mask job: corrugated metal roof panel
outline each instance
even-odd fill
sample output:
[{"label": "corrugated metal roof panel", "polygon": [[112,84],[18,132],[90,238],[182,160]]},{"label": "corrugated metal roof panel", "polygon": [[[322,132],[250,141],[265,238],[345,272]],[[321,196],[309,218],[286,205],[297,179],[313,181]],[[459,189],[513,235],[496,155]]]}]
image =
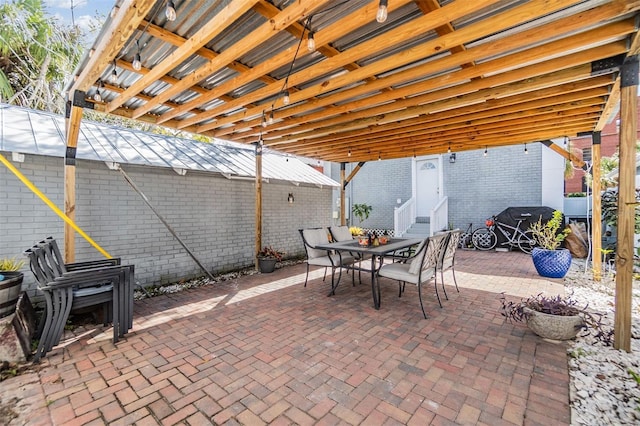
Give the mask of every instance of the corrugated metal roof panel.
[{"label": "corrugated metal roof panel", "polygon": [[[76,158],[86,160],[101,161],[212,172],[220,173],[229,176],[236,175],[246,177],[255,176],[255,159],[253,147],[229,142],[207,143],[112,126],[84,120],[81,124]],[[64,117],[40,111],[30,110],[0,103],[0,151],[60,157],[64,157],[66,148],[64,133],[65,124]],[[265,150],[263,154],[263,178],[332,187],[340,184],[296,158],[282,155],[273,151]]]}]

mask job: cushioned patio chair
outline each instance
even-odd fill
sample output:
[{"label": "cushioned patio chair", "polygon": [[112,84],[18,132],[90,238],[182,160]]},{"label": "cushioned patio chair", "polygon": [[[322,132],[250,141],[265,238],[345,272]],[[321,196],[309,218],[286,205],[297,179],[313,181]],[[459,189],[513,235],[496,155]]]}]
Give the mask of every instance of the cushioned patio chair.
[{"label": "cushioned patio chair", "polygon": [[406,262],[396,262],[388,264],[383,264],[378,271],[378,276],[392,279],[398,281],[399,285],[399,297],[403,293],[407,282],[417,285],[418,290],[418,295],[423,315],[426,320],[427,316],[422,297],[422,284],[433,280],[437,299],[441,308],[442,306],[437,286],[437,268],[439,259],[442,255],[448,234],[438,234],[425,239],[418,247],[412,257],[408,258]]},{"label": "cushioned patio chair", "polygon": [[[329,243],[327,230],[323,228],[312,228],[310,229],[300,229],[299,231],[302,238],[306,254],[306,274],[304,287],[306,287],[310,268],[311,265],[320,266],[327,268],[331,268],[331,290],[330,294],[335,294],[335,290],[340,280],[343,267],[354,264],[355,260],[353,256],[341,254],[340,252],[336,253],[322,249],[315,248],[317,245]],[[337,281],[335,278],[335,272],[338,268],[339,275]]]}]

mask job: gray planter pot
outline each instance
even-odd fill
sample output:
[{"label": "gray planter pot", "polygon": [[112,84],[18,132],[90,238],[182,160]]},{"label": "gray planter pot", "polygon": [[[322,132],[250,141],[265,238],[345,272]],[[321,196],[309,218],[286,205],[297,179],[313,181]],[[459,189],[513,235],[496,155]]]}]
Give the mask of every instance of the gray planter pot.
[{"label": "gray planter pot", "polygon": [[534,333],[543,338],[557,340],[569,340],[574,338],[583,326],[584,322],[581,316],[565,316],[553,315],[539,312],[525,307],[523,310],[527,318],[527,325]]},{"label": "gray planter pot", "polygon": [[262,273],[272,273],[275,269],[275,268],[277,261],[275,258],[258,258],[258,262],[259,270]]}]

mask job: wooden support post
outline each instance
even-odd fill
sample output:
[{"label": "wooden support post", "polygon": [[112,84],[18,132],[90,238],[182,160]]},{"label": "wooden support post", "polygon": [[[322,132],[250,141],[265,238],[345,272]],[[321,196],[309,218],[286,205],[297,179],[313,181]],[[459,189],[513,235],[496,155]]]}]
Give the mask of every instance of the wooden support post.
[{"label": "wooden support post", "polygon": [[255,196],[255,250],[254,254],[256,271],[258,269],[258,260],[257,255],[260,251],[262,247],[262,151],[263,149],[262,138],[256,143],[255,152],[255,185],[256,189]]},{"label": "wooden support post", "polygon": [[[65,215],[75,222],[76,202],[76,155],[78,138],[83,109],[73,105],[71,101],[68,101],[66,107],[66,144],[64,176],[64,211]],[[75,261],[75,236],[73,228],[65,221],[64,230],[64,254],[65,262],[69,263]]]},{"label": "wooden support post", "polygon": [[635,194],[635,168],[637,129],[637,96],[638,76],[639,68],[637,55],[626,58],[621,70],[620,130],[620,139],[619,150],[620,154],[619,169],[618,215],[616,265],[615,317],[614,326],[614,348],[630,352],[632,291],[634,232],[636,203]]},{"label": "wooden support post", "polygon": [[601,202],[601,171],[600,167],[601,157],[601,132],[592,132],[592,161],[593,159],[592,171],[592,253],[593,277],[595,281],[601,281],[602,261],[601,241],[602,235]]},{"label": "wooden support post", "polygon": [[345,203],[345,194],[346,184],[345,180],[346,168],[346,162],[341,162],[340,165],[340,181],[341,185],[340,194],[340,222],[342,226],[346,226]]}]

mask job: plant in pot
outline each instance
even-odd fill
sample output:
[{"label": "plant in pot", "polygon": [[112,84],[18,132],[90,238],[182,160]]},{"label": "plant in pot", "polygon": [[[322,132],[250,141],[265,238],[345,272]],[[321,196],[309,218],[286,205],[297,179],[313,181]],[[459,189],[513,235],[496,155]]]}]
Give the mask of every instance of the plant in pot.
[{"label": "plant in pot", "polygon": [[501,299],[501,313],[508,321],[523,322],[536,334],[543,338],[558,340],[566,340],[573,339],[582,330],[592,329],[595,333],[595,338],[606,345],[611,346],[613,342],[613,329],[606,330],[602,323],[602,315],[588,310],[588,306],[581,307],[572,296],[545,296],[541,294],[527,298],[523,298],[519,302],[507,301],[503,292]]},{"label": "plant in pot", "polygon": [[21,290],[24,274],[18,271],[24,266],[24,261],[13,258],[0,258],[0,318],[8,316],[15,312],[16,307]]},{"label": "plant in pot", "polygon": [[561,211],[555,210],[551,219],[543,224],[542,217],[536,222],[531,225],[529,229],[536,244],[532,251],[532,259],[537,271],[541,276],[551,278],[563,278],[568,271],[571,264],[571,254],[568,249],[559,247],[565,238],[570,231],[568,228],[560,229],[563,224],[563,217]]},{"label": "plant in pot", "polygon": [[284,256],[285,252],[275,249],[271,246],[265,246],[259,251],[257,255],[259,271],[263,273],[270,273],[274,271],[276,263],[282,260],[283,255]]}]

